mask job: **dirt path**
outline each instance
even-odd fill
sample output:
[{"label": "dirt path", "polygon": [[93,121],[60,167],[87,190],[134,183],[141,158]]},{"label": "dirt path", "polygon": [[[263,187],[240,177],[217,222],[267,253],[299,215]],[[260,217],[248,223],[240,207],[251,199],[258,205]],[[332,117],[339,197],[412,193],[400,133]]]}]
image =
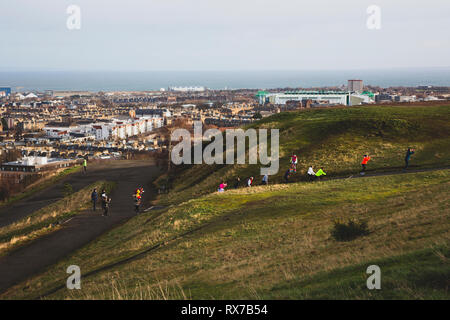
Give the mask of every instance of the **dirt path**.
[{"label": "dirt path", "polygon": [[57,200],[62,197],[61,192],[64,183],[71,183],[75,191],[99,180],[115,181],[117,185],[111,195],[112,200],[109,217],[103,217],[100,210],[78,215],[64,224],[62,228],[12,252],[8,255],[0,258],[0,292],[4,291],[15,284],[22,281],[43,270],[117,225],[127,220],[135,215],[131,195],[134,189],[139,186],[145,186],[157,176],[158,169],[148,161],[117,161],[105,164],[100,164],[90,168],[88,174],[84,175],[78,173],[31,197],[1,210],[0,226],[16,221],[45,206]]},{"label": "dirt path", "polygon": [[141,166],[143,162],[133,161],[116,161],[112,162],[96,164],[88,167],[87,175],[80,171],[70,175],[62,179],[51,186],[35,193],[26,198],[7,206],[0,207],[0,228],[17,221],[46,206],[59,200],[63,197],[63,187],[65,183],[71,184],[75,192],[80,190],[88,185],[100,180],[108,180],[108,176],[116,177],[121,174],[126,174],[127,170],[127,166]]}]

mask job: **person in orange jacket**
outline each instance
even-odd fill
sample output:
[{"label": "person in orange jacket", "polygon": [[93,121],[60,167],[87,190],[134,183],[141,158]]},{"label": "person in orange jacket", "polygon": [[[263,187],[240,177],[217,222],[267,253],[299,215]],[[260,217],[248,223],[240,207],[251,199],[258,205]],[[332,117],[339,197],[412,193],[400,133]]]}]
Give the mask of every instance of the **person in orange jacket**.
[{"label": "person in orange jacket", "polygon": [[361,163],[362,167],[362,170],[361,175],[364,175],[365,174],[366,168],[367,163],[371,160],[370,156],[369,156],[366,154],[365,154]]}]

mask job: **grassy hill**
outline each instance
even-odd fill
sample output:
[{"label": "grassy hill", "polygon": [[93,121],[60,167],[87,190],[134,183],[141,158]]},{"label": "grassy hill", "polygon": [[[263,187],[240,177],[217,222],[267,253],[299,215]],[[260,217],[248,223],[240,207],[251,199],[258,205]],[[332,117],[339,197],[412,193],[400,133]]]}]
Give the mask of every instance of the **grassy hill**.
[{"label": "grassy hill", "polygon": [[[371,154],[372,159],[368,166],[367,172],[396,170],[403,167],[405,152],[408,147],[413,147],[417,150],[410,163],[411,168],[420,168],[448,166],[450,162],[450,105],[432,106],[370,106],[346,108],[332,108],[283,113],[264,119],[248,127],[251,128],[280,128],[280,169],[277,175],[269,177],[271,183],[281,183],[284,172],[289,168],[289,157],[293,151],[298,155],[298,173],[290,180],[299,181],[306,179],[306,170],[311,164],[315,168],[323,166],[328,177],[347,176],[360,172],[360,164],[365,153]],[[238,175],[243,179],[254,175],[256,184],[260,184],[259,165],[194,165],[177,171],[171,184],[173,189],[170,195],[161,197],[161,203],[171,204],[216,191],[219,183],[225,179],[231,186]],[[161,183],[166,182],[165,177],[161,177]]]},{"label": "grassy hill", "polygon": [[[159,201],[168,207],[142,214],[109,232],[42,273],[2,294],[0,298],[7,299],[43,297],[53,299],[186,299],[310,299],[314,298],[361,299],[449,299],[448,282],[450,275],[449,261],[450,217],[449,203],[450,173],[448,169],[401,174],[405,148],[409,146],[417,148],[412,163],[417,168],[438,168],[450,165],[450,108],[446,106],[415,107],[362,107],[347,109],[324,109],[281,114],[265,119],[255,126],[280,128],[282,168],[288,165],[288,155],[294,150],[299,156],[299,171],[304,171],[309,164],[322,165],[331,177],[346,177],[358,171],[361,155],[367,152],[374,156],[369,168],[374,172],[395,171],[400,173],[365,177],[334,179],[311,183],[302,181],[302,173],[297,174],[295,183],[245,188],[216,194],[217,182],[225,177],[256,175],[259,166],[196,166],[178,169],[171,193],[161,196]],[[345,222],[350,219],[367,222],[369,233],[349,241],[339,241],[331,235],[335,221]],[[71,291],[65,288],[67,267],[73,264],[80,266],[82,274],[82,289]],[[373,264],[380,266],[382,274],[381,290],[368,290],[366,286],[366,268]],[[281,173],[270,182],[281,179]]]},{"label": "grassy hill", "polygon": [[[450,217],[448,192],[450,188],[450,170],[351,179],[333,180],[315,183],[297,183],[232,191],[221,194],[215,193],[162,210],[141,215],[108,233],[40,275],[4,293],[0,298],[33,298],[63,286],[45,298],[170,299],[278,298],[336,298],[343,299],[366,298],[431,298],[448,299]],[[361,219],[368,221],[369,234],[351,241],[337,241],[330,236],[334,219],[346,220],[350,218]],[[65,289],[66,267],[72,264],[80,266],[83,275],[82,290],[69,291]],[[372,264],[378,264],[382,271],[382,290],[370,291],[366,288],[366,267]]]}]

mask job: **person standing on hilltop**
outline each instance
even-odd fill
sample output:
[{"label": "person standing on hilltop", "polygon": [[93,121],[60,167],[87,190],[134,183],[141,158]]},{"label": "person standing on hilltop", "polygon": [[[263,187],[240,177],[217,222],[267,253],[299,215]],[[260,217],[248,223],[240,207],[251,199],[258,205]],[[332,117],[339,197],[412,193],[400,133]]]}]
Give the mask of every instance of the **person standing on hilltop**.
[{"label": "person standing on hilltop", "polygon": [[240,181],[241,182],[239,175],[236,179],[234,186],[235,189],[238,189],[240,185]]},{"label": "person standing on hilltop", "polygon": [[268,176],[269,175],[265,174],[262,179],[262,185],[268,185]]},{"label": "person standing on hilltop", "polygon": [[227,183],[223,182],[219,185],[218,192],[224,192],[226,187],[227,187]]},{"label": "person standing on hilltop", "polygon": [[363,159],[361,163],[362,167],[361,175],[365,175],[366,167],[367,163],[371,160],[371,157],[366,154],[363,157]]},{"label": "person standing on hilltop", "polygon": [[286,183],[289,183],[290,173],[291,173],[289,168],[285,173],[284,175],[284,179]]},{"label": "person standing on hilltop", "polygon": [[327,174],[323,171],[323,167],[321,168],[316,172],[315,176],[320,180],[322,177],[323,176]]},{"label": "person standing on hilltop", "polygon": [[296,172],[296,166],[298,162],[298,159],[296,155],[294,154],[296,153],[292,153],[290,161],[291,163],[291,172],[297,173]]},{"label": "person standing on hilltop", "polygon": [[289,169],[290,173],[296,173],[296,165],[292,163],[293,164],[291,164]]},{"label": "person standing on hilltop", "polygon": [[93,211],[96,211],[96,204],[98,199],[98,195],[96,187],[91,194],[91,198],[93,205]]},{"label": "person standing on hilltop", "polygon": [[406,170],[409,166],[409,161],[411,157],[411,155],[415,153],[415,149],[409,148],[408,148],[406,152],[405,159],[405,166],[403,170],[406,171]]},{"label": "person standing on hilltop", "polygon": [[310,166],[307,172],[308,178],[309,181],[311,182],[315,180],[316,174],[314,171],[312,166]]}]

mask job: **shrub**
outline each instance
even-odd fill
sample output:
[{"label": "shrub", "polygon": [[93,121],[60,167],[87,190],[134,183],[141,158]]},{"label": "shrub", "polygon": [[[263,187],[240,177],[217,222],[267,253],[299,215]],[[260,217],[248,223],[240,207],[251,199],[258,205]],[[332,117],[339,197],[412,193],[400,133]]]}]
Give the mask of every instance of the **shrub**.
[{"label": "shrub", "polygon": [[72,185],[68,183],[65,183],[63,189],[63,193],[64,197],[70,196],[70,195],[74,193],[74,191]]},{"label": "shrub", "polygon": [[334,221],[334,225],[331,231],[333,238],[338,241],[349,241],[361,236],[367,235],[369,232],[368,225],[366,221],[357,221],[350,218],[347,223],[337,220]]}]

